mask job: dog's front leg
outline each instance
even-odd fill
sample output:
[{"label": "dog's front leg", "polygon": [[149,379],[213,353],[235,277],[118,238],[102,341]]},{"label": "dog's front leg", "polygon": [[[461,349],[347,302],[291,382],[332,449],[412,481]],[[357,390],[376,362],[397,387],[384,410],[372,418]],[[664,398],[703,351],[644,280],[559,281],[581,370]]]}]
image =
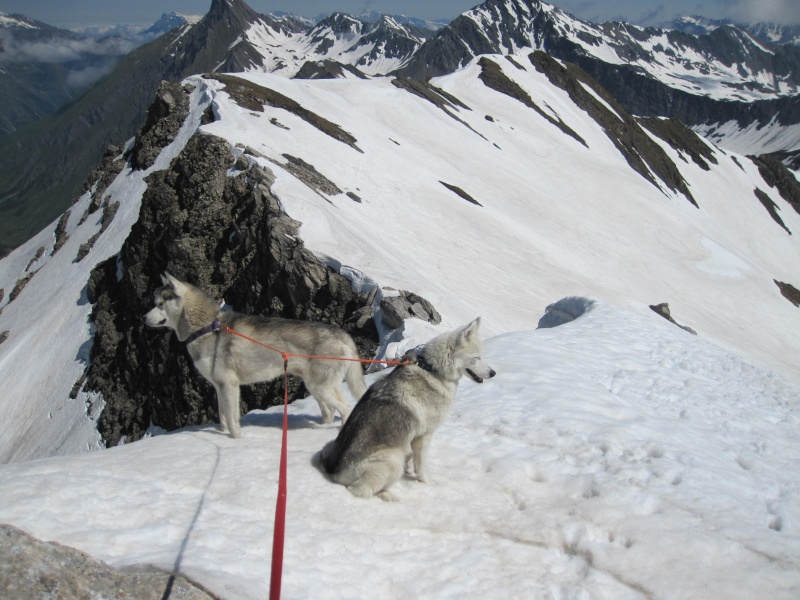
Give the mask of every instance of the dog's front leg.
[{"label": "dog's front leg", "polygon": [[415,474],[418,481],[426,484],[428,481],[425,469],[427,451],[430,441],[431,435],[425,435],[416,438],[411,442],[412,454],[412,460]]},{"label": "dog's front leg", "polygon": [[240,389],[238,384],[226,383],[215,384],[217,393],[220,424],[223,432],[228,432],[232,438],[240,438]]}]

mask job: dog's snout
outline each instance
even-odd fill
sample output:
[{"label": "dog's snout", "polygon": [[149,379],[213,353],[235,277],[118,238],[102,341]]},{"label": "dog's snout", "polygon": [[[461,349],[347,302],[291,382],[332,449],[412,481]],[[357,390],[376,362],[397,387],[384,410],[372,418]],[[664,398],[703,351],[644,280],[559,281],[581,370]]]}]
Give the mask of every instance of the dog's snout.
[{"label": "dog's snout", "polygon": [[496,375],[496,371],[492,369],[490,369],[489,373],[488,378],[492,378]]}]

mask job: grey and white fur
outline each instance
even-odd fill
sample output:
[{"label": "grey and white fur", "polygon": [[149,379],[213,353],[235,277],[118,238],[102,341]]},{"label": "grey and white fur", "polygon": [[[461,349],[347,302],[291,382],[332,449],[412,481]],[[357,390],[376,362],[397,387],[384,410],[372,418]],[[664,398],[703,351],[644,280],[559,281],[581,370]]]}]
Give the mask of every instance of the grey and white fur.
[{"label": "grey and white fur", "polygon": [[[142,318],[150,327],[167,327],[174,330],[179,340],[186,343],[188,352],[198,370],[214,387],[217,395],[221,429],[235,438],[240,437],[240,386],[276,379],[282,375],[284,370],[282,353],[357,359],[358,353],[353,339],[338,327],[323,323],[248,315],[230,311],[220,312],[220,303],[201,290],[168,274],[162,276],[163,285],[154,294],[155,307]],[[344,423],[351,411],[341,386],[343,379],[356,400],[362,396],[366,389],[361,363],[353,361],[336,361],[290,356],[288,360],[288,372],[303,379],[307,389],[319,404],[323,423],[331,423],[337,411]],[[272,350],[226,331],[226,327],[277,350]]]},{"label": "grey and white fur", "polygon": [[321,452],[322,466],[335,482],[342,484],[355,496],[368,498],[376,495],[384,500],[397,500],[389,489],[404,473],[421,482],[427,482],[426,466],[428,449],[433,435],[449,412],[461,377],[466,375],[479,384],[496,373],[484,360],[482,344],[478,336],[479,318],[462,328],[439,336],[426,343],[414,364],[399,366],[371,386],[357,404],[336,438],[327,444]]}]

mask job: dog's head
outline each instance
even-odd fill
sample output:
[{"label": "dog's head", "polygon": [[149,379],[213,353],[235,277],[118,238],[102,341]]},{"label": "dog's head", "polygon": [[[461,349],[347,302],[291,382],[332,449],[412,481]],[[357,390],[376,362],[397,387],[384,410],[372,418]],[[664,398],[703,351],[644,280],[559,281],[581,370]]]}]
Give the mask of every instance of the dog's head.
[{"label": "dog's head", "polygon": [[456,362],[462,369],[464,374],[477,383],[483,383],[484,379],[493,378],[497,374],[485,361],[483,355],[483,346],[478,334],[480,323],[480,316],[455,334],[455,350]]},{"label": "dog's head", "polygon": [[183,309],[183,299],[187,286],[166,272],[161,277],[163,285],[154,292],[154,308],[143,316],[143,320],[145,324],[151,327],[168,327],[173,329],[177,329],[177,324]]}]

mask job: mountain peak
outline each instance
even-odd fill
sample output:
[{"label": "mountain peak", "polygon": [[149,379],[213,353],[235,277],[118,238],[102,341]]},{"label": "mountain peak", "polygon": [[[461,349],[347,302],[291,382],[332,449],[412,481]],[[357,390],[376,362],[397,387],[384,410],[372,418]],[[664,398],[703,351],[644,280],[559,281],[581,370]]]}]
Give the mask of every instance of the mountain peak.
[{"label": "mountain peak", "polygon": [[212,21],[220,21],[246,23],[252,22],[259,19],[259,15],[247,4],[242,0],[212,0],[211,6],[205,18]]}]

